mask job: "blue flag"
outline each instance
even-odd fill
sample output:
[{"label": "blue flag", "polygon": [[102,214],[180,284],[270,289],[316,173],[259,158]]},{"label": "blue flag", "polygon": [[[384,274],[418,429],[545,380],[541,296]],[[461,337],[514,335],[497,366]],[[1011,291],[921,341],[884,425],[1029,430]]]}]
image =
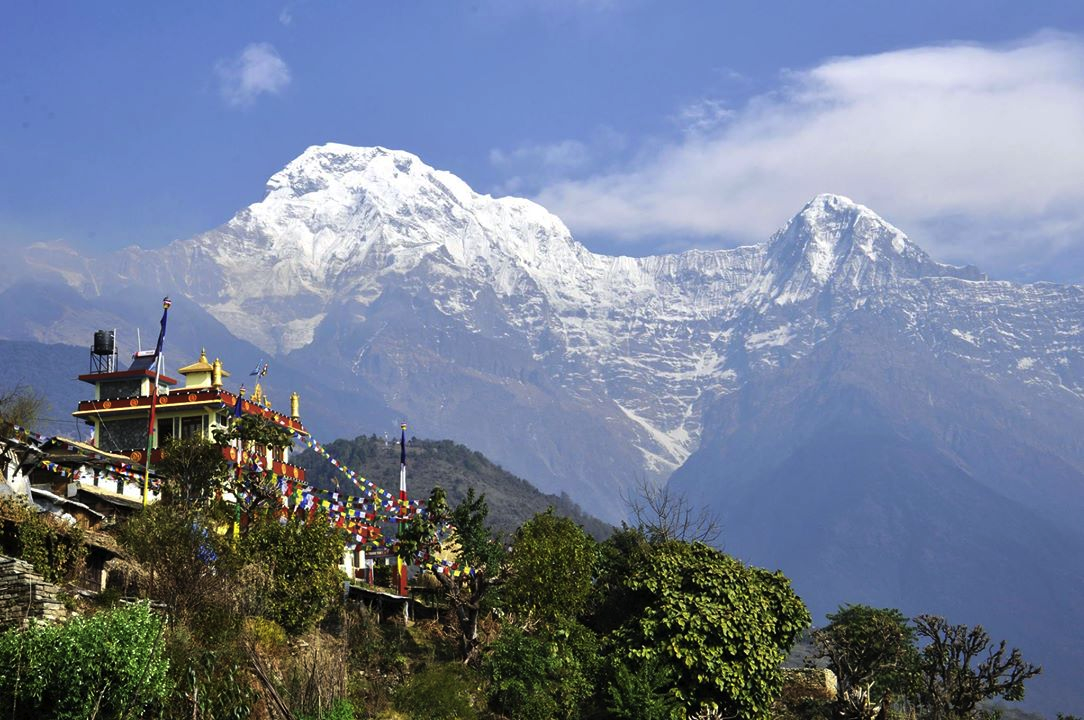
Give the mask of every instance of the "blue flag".
[{"label": "blue flag", "polygon": [[157,342],[155,352],[155,358],[158,358],[162,353],[166,331],[168,311],[171,305],[171,301],[168,296],[163,299],[163,314],[160,323],[160,333]]}]

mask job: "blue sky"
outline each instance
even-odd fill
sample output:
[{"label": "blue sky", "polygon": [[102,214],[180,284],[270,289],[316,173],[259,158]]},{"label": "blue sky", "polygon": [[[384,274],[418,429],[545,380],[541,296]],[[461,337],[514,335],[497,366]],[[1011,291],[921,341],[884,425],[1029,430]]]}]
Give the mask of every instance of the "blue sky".
[{"label": "blue sky", "polygon": [[977,263],[998,277],[1084,280],[1084,2],[609,2],[602,0],[479,0],[475,2],[95,3],[21,3],[7,9],[0,39],[0,240],[8,245],[59,239],[83,251],[102,252],[131,243],[152,247],[214,227],[262,195],[265,180],[309,145],[331,141],[405,149],[459,175],[479,191],[533,197],[564,218],[578,238],[594,250],[635,254],[762,241],[817,192],[840,192],[874,208],[942,260]]}]

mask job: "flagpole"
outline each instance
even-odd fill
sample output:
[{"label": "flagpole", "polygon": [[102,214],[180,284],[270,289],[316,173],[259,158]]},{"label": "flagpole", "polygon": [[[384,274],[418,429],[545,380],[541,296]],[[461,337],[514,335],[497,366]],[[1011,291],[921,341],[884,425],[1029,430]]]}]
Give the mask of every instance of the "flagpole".
[{"label": "flagpole", "polygon": [[[397,537],[401,537],[405,513],[405,507],[407,498],[406,485],[406,468],[405,431],[407,427],[406,423],[401,423],[401,454],[399,500],[399,521],[396,526]],[[406,595],[407,587],[407,567],[401,556],[397,553],[399,595]]]},{"label": "flagpole", "polygon": [[149,490],[149,477],[151,466],[151,457],[156,437],[156,409],[159,383],[163,358],[163,347],[167,323],[168,311],[172,302],[168,296],[163,299],[163,313],[160,323],[160,332],[155,352],[155,374],[151,391],[150,411],[149,415],[147,449],[145,460],[145,466],[142,499],[143,508],[147,506]]},{"label": "flagpole", "polygon": [[234,494],[234,521],[232,531],[232,536],[235,543],[239,535],[239,529],[241,517],[241,497],[243,482],[243,464],[244,442],[242,437],[240,424],[243,413],[243,405],[245,390],[243,383],[239,390],[234,411],[234,421],[237,438],[236,482]]}]

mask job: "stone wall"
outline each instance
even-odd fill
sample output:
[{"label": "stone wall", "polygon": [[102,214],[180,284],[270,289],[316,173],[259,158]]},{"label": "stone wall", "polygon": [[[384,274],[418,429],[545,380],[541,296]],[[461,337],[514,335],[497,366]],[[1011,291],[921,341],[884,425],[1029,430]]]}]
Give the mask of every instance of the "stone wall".
[{"label": "stone wall", "polygon": [[70,613],[58,598],[59,588],[55,585],[47,582],[38,574],[29,563],[10,557],[0,555],[0,630],[25,626],[31,618],[42,620],[56,621],[68,618]]}]

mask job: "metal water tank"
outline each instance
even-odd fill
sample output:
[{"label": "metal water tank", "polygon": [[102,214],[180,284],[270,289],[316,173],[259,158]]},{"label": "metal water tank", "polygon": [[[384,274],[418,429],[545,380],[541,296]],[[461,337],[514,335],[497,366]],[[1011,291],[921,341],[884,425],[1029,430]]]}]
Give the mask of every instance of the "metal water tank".
[{"label": "metal water tank", "polygon": [[114,330],[99,330],[94,333],[93,354],[98,355],[111,355],[114,353],[115,343]]}]

